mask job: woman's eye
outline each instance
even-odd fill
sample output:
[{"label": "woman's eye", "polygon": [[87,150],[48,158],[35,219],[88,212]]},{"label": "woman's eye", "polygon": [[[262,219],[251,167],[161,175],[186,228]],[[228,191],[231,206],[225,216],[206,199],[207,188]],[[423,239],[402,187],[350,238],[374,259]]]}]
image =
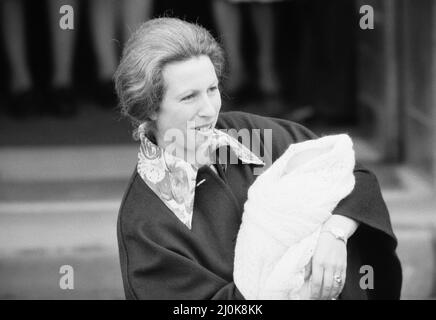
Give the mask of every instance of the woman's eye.
[{"label": "woman's eye", "polygon": [[214,87],[210,87],[208,91],[209,93],[216,94],[214,93],[218,91],[218,87],[216,86],[212,86]]},{"label": "woman's eye", "polygon": [[193,94],[191,94],[182,98],[182,101],[185,101],[190,100],[196,96]]}]

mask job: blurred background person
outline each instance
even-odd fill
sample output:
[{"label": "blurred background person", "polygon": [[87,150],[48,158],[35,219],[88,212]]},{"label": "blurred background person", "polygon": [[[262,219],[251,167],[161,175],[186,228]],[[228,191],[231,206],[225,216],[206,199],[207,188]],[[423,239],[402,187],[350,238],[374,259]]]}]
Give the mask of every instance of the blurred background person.
[{"label": "blurred background person", "polygon": [[59,22],[61,17],[60,12],[60,8],[65,5],[70,5],[74,10],[78,10],[78,0],[48,0],[49,20],[49,29],[51,34],[53,55],[53,74],[50,83],[50,92],[49,111],[53,114],[63,116],[70,116],[77,112],[73,82],[73,68],[75,43],[77,32],[73,29],[61,29]]},{"label": "blurred background person", "polygon": [[[118,64],[118,49],[125,40],[129,37],[131,32],[141,23],[146,21],[151,17],[153,4],[152,0],[94,0],[90,2],[92,38],[97,58],[98,81],[97,94],[98,103],[103,107],[108,107],[112,108],[116,102],[113,86],[112,77]],[[120,41],[114,41],[118,26],[121,28],[122,38]]]},{"label": "blurred background person", "polygon": [[3,0],[3,8],[2,13],[3,15],[1,20],[4,40],[6,57],[10,67],[10,73],[9,88],[10,100],[8,113],[17,117],[26,116],[36,111],[35,96],[35,89],[27,58],[27,45],[25,31],[24,0]]},{"label": "blurred background person", "polygon": [[37,88],[35,80],[33,79],[28,57],[29,52],[28,48],[29,40],[26,30],[25,0],[3,0],[3,7],[2,28],[5,41],[5,48],[6,56],[10,66],[10,82],[9,89],[11,98],[8,111],[12,116],[19,117],[46,113],[58,116],[70,116],[75,112],[76,108],[72,95],[73,79],[72,71],[75,36],[75,32],[71,30],[64,30],[59,27],[60,7],[67,4],[76,9],[78,5],[78,0],[48,0],[46,4],[49,15],[49,26],[53,63],[53,72],[49,81],[49,99],[44,102],[41,88]]},{"label": "blurred background person", "polygon": [[[274,53],[276,48],[275,37],[274,8],[273,3],[281,2],[284,0],[213,0],[213,9],[217,26],[219,31],[219,36],[222,40],[224,46],[228,53],[229,74],[225,84],[227,90],[230,96],[243,96],[248,93],[254,95],[249,85],[254,85],[263,97],[276,97],[280,92],[280,81],[274,65],[275,58]],[[255,38],[258,52],[256,58],[257,75],[257,80],[255,84],[248,83],[251,76],[246,69],[242,52],[240,45],[246,36],[245,30],[242,30],[242,12],[241,4],[246,4]]]}]

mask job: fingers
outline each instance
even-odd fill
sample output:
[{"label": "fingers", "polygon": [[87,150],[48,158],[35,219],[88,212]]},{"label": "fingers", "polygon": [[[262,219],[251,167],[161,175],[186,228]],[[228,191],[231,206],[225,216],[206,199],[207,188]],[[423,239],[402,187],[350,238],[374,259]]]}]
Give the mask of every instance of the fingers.
[{"label": "fingers", "polygon": [[331,295],[334,283],[334,276],[333,269],[329,268],[325,268],[324,271],[323,280],[323,284],[321,292],[321,299],[324,300],[330,300],[333,296]]},{"label": "fingers", "polygon": [[312,264],[312,268],[311,289],[311,298],[314,299],[320,299],[321,295],[322,286],[323,280],[323,269],[321,265],[313,262]]},{"label": "fingers", "polygon": [[[347,253],[345,244],[331,235],[330,233],[321,233],[316,249],[312,258],[312,273],[310,290],[311,290],[311,299],[329,299],[336,298],[341,293],[344,286],[346,269]],[[335,274],[340,277],[340,281],[334,281]]]},{"label": "fingers", "polygon": [[340,295],[345,285],[346,279],[346,269],[345,267],[341,275],[342,279],[342,281],[339,287],[339,291],[337,294],[338,297]]},{"label": "fingers", "polygon": [[[334,267],[324,267],[319,264],[313,263],[312,266],[311,289],[311,299],[317,299],[328,300],[335,299],[339,296],[343,289],[345,283],[346,277],[346,268]],[[338,276],[340,282],[336,281],[334,276]]]},{"label": "fingers", "polygon": [[[333,284],[330,296],[331,296],[331,299],[336,299],[339,295],[342,290],[343,286],[343,278],[342,273],[344,273],[340,270],[336,270],[333,274]],[[338,278],[341,281],[339,282],[338,283]]]}]

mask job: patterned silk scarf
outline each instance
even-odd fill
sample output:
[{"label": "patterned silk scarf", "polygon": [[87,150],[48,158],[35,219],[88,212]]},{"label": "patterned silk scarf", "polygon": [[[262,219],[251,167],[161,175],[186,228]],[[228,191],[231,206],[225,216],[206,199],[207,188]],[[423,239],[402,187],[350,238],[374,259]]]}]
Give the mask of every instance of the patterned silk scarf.
[{"label": "patterned silk scarf", "polygon": [[[138,154],[138,161],[137,170],[139,174],[144,181],[177,217],[183,223],[191,230],[196,181],[198,169],[183,159],[173,155],[158,146],[149,140],[144,134],[140,134],[141,145]],[[242,162],[251,164],[262,165],[266,164],[241,143],[226,133],[214,128],[210,138],[208,150],[212,159],[217,149],[223,146],[229,146],[234,153]]]}]

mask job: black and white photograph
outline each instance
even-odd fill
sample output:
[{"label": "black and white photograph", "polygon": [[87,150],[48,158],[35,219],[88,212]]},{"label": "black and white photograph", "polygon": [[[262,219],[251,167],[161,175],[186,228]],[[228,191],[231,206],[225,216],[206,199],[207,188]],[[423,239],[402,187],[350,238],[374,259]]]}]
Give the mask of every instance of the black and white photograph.
[{"label": "black and white photograph", "polygon": [[[163,312],[168,318],[187,317],[265,316],[267,301],[288,300],[346,300],[436,300],[436,0],[79,0],[0,0],[0,300],[172,300]],[[194,304],[201,300],[227,300],[221,304]]]}]

